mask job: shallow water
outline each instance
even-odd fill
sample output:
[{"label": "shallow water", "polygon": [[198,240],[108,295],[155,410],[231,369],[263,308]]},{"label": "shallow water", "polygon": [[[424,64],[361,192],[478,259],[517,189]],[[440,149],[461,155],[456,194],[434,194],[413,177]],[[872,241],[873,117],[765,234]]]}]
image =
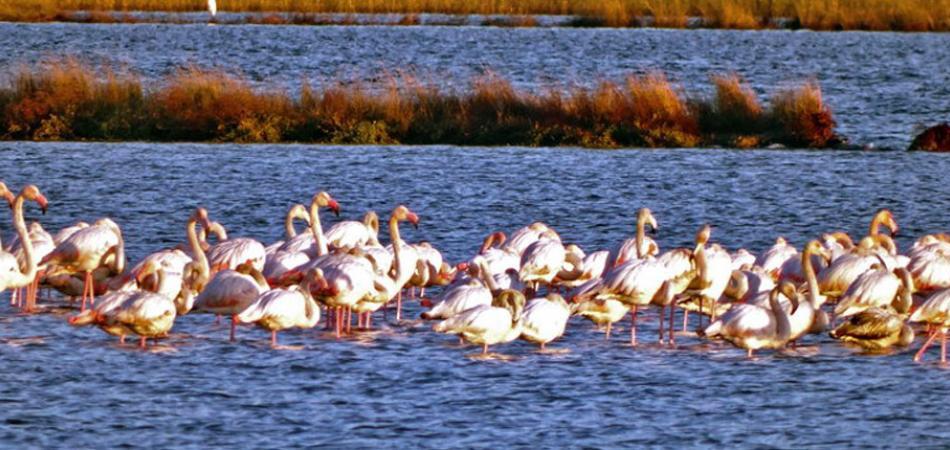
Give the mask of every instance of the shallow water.
[{"label": "shallow water", "polygon": [[943,33],[905,33],[684,30],[459,27],[309,26],[223,26],[140,24],[133,25],[41,24],[0,24],[0,67],[33,62],[48,56],[72,56],[84,60],[131,68],[147,77],[160,77],[182,66],[212,66],[245,74],[251,81],[265,85],[280,84],[296,90],[304,78],[315,84],[340,78],[371,82],[389,79],[395,73],[406,71],[424,80],[454,88],[466,87],[472,77],[491,71],[510,79],[518,86],[535,90],[568,84],[591,85],[605,79],[616,80],[633,73],[660,69],[692,93],[710,89],[709,74],[732,71],[740,73],[764,99],[780,86],[813,78],[820,82],[827,101],[836,114],[841,132],[857,144],[905,150],[915,133],[914,126],[948,120],[950,110],[950,35]]},{"label": "shallow water", "polygon": [[[98,446],[274,447],[278,445],[395,448],[616,446],[701,447],[741,445],[759,447],[945,445],[950,436],[939,413],[950,391],[947,372],[931,362],[913,365],[909,351],[883,356],[859,355],[825,337],[809,336],[798,349],[778,354],[767,351],[748,361],[742,351],[681,333],[676,349],[656,346],[656,313],[641,316],[640,347],[629,347],[625,322],[609,342],[587,322],[575,318],[549,354],[521,341],[493,349],[501,356],[485,360],[415,320],[397,324],[376,315],[382,330],[336,341],[320,329],[282,333],[280,342],[297,350],[270,350],[264,332],[244,326],[235,345],[227,342],[227,329],[205,314],[180,317],[170,338],[147,351],[120,345],[99,330],[69,328],[63,313],[23,316],[2,302],[0,311],[0,442],[13,447]],[[291,202],[306,202],[316,190],[326,189],[341,203],[344,219],[357,218],[369,207],[384,212],[403,201],[423,218],[418,230],[404,229],[406,240],[431,240],[453,263],[474,254],[484,234],[499,229],[509,232],[533,220],[547,221],[565,239],[591,249],[607,247],[633,234],[635,210],[650,206],[660,223],[659,243],[664,249],[688,244],[701,222],[714,223],[714,239],[733,249],[744,246],[759,252],[780,234],[799,245],[822,232],[839,229],[861,234],[875,208],[891,207],[901,225],[901,247],[921,233],[947,230],[948,189],[943,181],[950,161],[937,155],[880,152],[596,151],[569,149],[348,147],[33,143],[0,143],[0,178],[12,186],[36,182],[51,201],[46,217],[28,207],[28,219],[41,219],[48,230],[109,214],[122,225],[133,263],[149,252],[184,240],[184,221],[194,206],[201,204],[235,236],[253,236],[269,243],[282,233],[282,216]],[[421,308],[410,300],[406,317],[417,317]],[[323,217],[325,225],[342,219]]]}]

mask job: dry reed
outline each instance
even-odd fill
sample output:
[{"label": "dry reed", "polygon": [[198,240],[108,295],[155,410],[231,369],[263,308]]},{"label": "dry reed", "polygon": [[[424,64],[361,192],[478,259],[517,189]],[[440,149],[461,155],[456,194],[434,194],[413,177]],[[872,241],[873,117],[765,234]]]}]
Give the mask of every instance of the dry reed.
[{"label": "dry reed", "polygon": [[[333,23],[325,18],[314,18],[314,14],[332,13],[355,14],[395,13],[407,15],[409,20],[395,23],[417,24],[412,15],[427,13],[458,15],[472,14],[521,16],[548,15],[571,15],[576,17],[572,24],[578,26],[631,26],[686,27],[690,25],[689,16],[700,19],[699,26],[722,28],[761,28],[777,26],[773,19],[782,18],[787,26],[823,30],[853,30],[950,31],[950,0],[567,0],[561,1],[539,0],[503,0],[481,1],[459,0],[367,0],[356,2],[349,0],[218,0],[219,11],[299,14],[297,23]],[[74,11],[158,11],[175,12],[204,11],[206,0],[0,0],[0,20],[13,21],[87,20],[102,21],[136,21],[132,15],[77,15]],[[257,23],[287,23],[285,16],[267,15],[268,19],[254,18]],[[533,25],[534,20],[521,19],[503,23],[523,26]]]},{"label": "dry reed", "polygon": [[466,91],[447,91],[400,73],[381,86],[337,82],[317,90],[304,83],[297,95],[284,91],[256,89],[240,77],[196,68],[183,68],[159,82],[147,84],[133,74],[95,69],[67,59],[13,70],[0,91],[0,138],[39,140],[129,140],[245,142],[303,142],[361,144],[424,144],[630,147],[763,146],[775,143],[798,147],[825,147],[837,144],[833,119],[816,84],[811,82],[779,91],[766,109],[759,104],[756,95],[735,75],[713,76],[716,94],[710,98],[691,96],[658,73],[628,77],[623,83],[603,82],[593,88],[553,88],[537,93],[517,89],[506,79],[492,74],[474,80]]}]

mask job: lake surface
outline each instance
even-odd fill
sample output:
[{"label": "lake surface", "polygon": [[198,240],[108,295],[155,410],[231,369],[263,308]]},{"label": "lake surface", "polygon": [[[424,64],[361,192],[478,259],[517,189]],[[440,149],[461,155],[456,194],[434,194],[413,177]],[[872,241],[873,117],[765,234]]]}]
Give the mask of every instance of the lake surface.
[{"label": "lake surface", "polygon": [[[242,326],[237,344],[227,343],[227,329],[205,314],[180,317],[170,338],[147,351],[121,345],[98,329],[68,327],[65,313],[22,316],[3,301],[0,312],[0,443],[16,448],[53,447],[185,446],[194,448],[298,446],[428,448],[465,447],[721,447],[876,447],[946,445],[950,436],[941,413],[950,390],[947,371],[932,362],[913,364],[911,350],[880,356],[859,355],[824,336],[810,336],[796,349],[779,354],[763,351],[754,361],[729,346],[680,334],[677,348],[657,347],[655,310],[642,317],[639,348],[628,346],[625,322],[609,343],[584,320],[572,318],[566,336],[550,346],[558,352],[543,354],[522,341],[494,348],[506,358],[478,360],[476,347],[460,347],[454,338],[437,334],[418,321],[373,320],[383,328],[337,341],[321,329],[283,333],[280,342],[298,350],[270,350],[265,332]],[[633,234],[636,209],[650,206],[660,223],[659,242],[664,249],[687,245],[702,222],[714,224],[713,240],[733,249],[743,246],[759,252],[780,234],[799,246],[823,232],[841,229],[860,235],[876,208],[891,207],[901,226],[901,248],[923,233],[949,230],[948,160],[938,155],[897,152],[713,151],[596,151],[572,149],[354,147],[34,143],[1,142],[0,179],[14,187],[36,182],[51,201],[46,217],[30,206],[26,215],[52,229],[108,214],[123,227],[131,261],[185,239],[184,223],[194,206],[202,205],[235,236],[252,236],[269,243],[282,233],[282,217],[291,202],[307,202],[316,190],[326,189],[342,204],[343,218],[323,217],[324,225],[359,217],[369,207],[385,214],[398,203],[408,204],[423,219],[418,230],[404,229],[408,241],[429,240],[453,262],[473,256],[483,236],[496,229],[509,232],[533,220],[544,220],[566,240],[590,250],[606,248]],[[409,301],[406,317],[418,317],[418,302]],[[12,233],[7,221],[3,222],[4,239]]]},{"label": "lake surface", "polygon": [[465,88],[473,77],[492,71],[513,81],[517,86],[536,90],[554,86],[595,84],[604,79],[617,80],[631,74],[660,69],[690,92],[709,91],[709,74],[734,71],[743,76],[764,99],[779,87],[809,79],[820,81],[826,100],[837,116],[840,131],[858,144],[890,149],[905,149],[915,134],[915,126],[950,120],[950,33],[904,33],[763,31],[458,27],[312,26],[226,26],[149,24],[117,25],[0,23],[0,67],[33,62],[45,57],[64,56],[131,69],[149,78],[159,78],[183,66],[215,67],[246,75],[251,81],[268,86],[279,85],[298,90],[302,80],[309,79],[316,85],[341,78],[373,83],[390,78],[394,73],[407,72],[424,80],[451,88]]}]

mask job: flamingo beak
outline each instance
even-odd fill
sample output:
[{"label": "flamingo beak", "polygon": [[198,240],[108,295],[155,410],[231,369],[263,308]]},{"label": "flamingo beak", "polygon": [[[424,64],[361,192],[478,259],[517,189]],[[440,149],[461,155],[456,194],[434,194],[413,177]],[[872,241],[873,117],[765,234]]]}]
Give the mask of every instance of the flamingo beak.
[{"label": "flamingo beak", "polygon": [[456,269],[459,271],[464,271],[468,270],[469,264],[466,262],[461,262],[456,265]]},{"label": "flamingo beak", "polygon": [[45,196],[41,194],[37,194],[36,200],[39,205],[41,209],[41,213],[45,215],[47,210],[48,202]]},{"label": "flamingo beak", "polygon": [[331,198],[328,204],[328,208],[335,214],[335,216],[339,217],[340,213],[340,207],[337,201],[336,201],[332,199]]},{"label": "flamingo beak", "polygon": [[410,212],[407,216],[407,220],[412,224],[414,228],[418,229],[419,217],[414,213]]}]

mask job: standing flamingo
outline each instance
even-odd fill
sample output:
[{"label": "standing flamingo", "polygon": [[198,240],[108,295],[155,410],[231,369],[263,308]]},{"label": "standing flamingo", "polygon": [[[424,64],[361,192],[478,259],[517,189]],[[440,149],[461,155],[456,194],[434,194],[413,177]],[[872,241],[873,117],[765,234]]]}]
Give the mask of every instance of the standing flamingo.
[{"label": "standing flamingo", "polygon": [[48,267],[46,271],[49,277],[55,274],[74,274],[83,273],[84,277],[81,310],[85,310],[87,302],[94,305],[95,291],[93,271],[99,272],[104,271],[103,277],[123,273],[125,268],[124,243],[121,230],[115,222],[108,218],[103,218],[98,220],[91,226],[78,230],[63,241],[48,255],[39,264]]},{"label": "standing flamingo", "polygon": [[[747,350],[747,354],[749,358],[753,357],[754,351],[763,348],[780,348],[788,342],[791,332],[789,315],[783,307],[779,304],[778,297],[781,285],[771,291],[769,299],[769,307],[747,304],[738,304],[734,306],[704,330],[703,334],[708,337],[715,337],[719,336],[736,346]],[[790,299],[792,303],[791,311],[793,315],[798,306],[798,297],[793,295]]]},{"label": "standing flamingo", "polygon": [[[119,336],[122,343],[126,335],[134,333],[140,336],[139,347],[145,348],[147,339],[165,336],[172,327],[176,317],[176,308],[172,299],[155,292],[138,289],[111,292],[100,298],[99,304],[69,319],[70,325],[77,326],[95,324],[108,333]],[[146,277],[150,275],[157,275],[158,280],[154,283],[156,288],[163,284],[164,270],[155,260],[148,260],[135,275],[139,284],[143,284]]]},{"label": "standing flamingo", "polygon": [[563,335],[568,320],[571,314],[571,310],[563,297],[558,294],[549,294],[545,297],[540,297],[530,300],[525,307],[521,320],[522,325],[521,338],[530,342],[539,344],[542,352],[545,348],[546,344]]},{"label": "standing flamingo", "polygon": [[521,292],[510,290],[505,290],[493,302],[492,306],[480,306],[472,308],[434,325],[433,330],[437,332],[460,335],[465,341],[482,345],[482,355],[488,354],[488,346],[496,344],[510,342],[518,338],[522,331],[521,317],[525,299]]},{"label": "standing flamingo", "polygon": [[[23,204],[25,200],[35,201],[45,214],[48,202],[45,197],[35,185],[26,185],[13,201],[13,222],[23,248],[25,266],[25,270],[21,269],[19,262],[13,254],[0,250],[0,291],[8,289],[19,289],[33,284],[37,275],[37,266],[32,242],[25,224],[23,213]],[[32,302],[34,297],[28,296],[26,307],[26,311],[31,311],[35,308]],[[9,197],[8,193],[2,196]]]},{"label": "standing flamingo", "polygon": [[193,310],[197,312],[207,312],[215,314],[231,316],[230,341],[234,343],[236,334],[237,316],[256,300],[261,294],[267,290],[268,286],[262,275],[254,267],[253,262],[249,261],[239,265],[235,270],[227,269],[217,272],[200,294],[194,300]]},{"label": "standing flamingo", "polygon": [[909,322],[918,322],[927,324],[929,332],[928,338],[914,357],[914,361],[918,362],[922,360],[924,353],[938,335],[941,337],[941,363],[946,363],[946,337],[948,328],[950,328],[950,288],[934,292],[909,318]]},{"label": "standing flamingo", "polygon": [[[262,294],[242,312],[237,317],[238,321],[244,323],[256,323],[263,328],[271,332],[271,348],[277,348],[277,332],[294,327],[306,329],[315,327],[320,318],[320,309],[311,295],[311,283],[320,283],[324,276],[318,267],[307,274],[302,285],[286,288],[273,289]],[[316,289],[327,288],[325,284]]]}]

